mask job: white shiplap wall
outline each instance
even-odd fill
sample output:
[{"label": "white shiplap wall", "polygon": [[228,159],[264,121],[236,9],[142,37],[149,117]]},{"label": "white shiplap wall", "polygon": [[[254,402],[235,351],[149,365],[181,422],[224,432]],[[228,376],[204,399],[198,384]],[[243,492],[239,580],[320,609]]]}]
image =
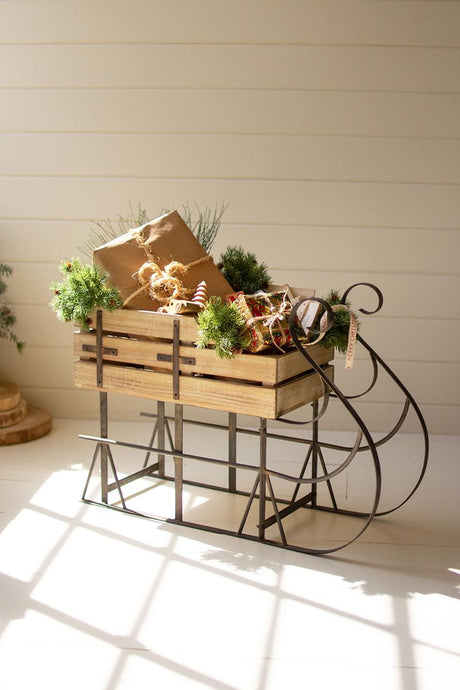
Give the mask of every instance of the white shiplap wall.
[{"label": "white shiplap wall", "polygon": [[[201,206],[230,203],[214,254],[229,244],[243,244],[268,264],[275,281],[317,288],[318,295],[362,280],[378,284],[386,300],[378,316],[363,318],[362,333],[390,363],[420,403],[432,433],[459,433],[460,372],[459,253],[460,195],[460,1],[303,0],[108,0],[10,1],[0,2],[0,258],[14,267],[7,296],[18,317],[17,332],[28,343],[22,358],[6,343],[0,344],[0,377],[15,379],[30,402],[47,408],[56,416],[95,416],[98,396],[72,389],[72,327],[58,322],[48,306],[50,281],[59,279],[57,264],[64,257],[75,255],[88,236],[89,220],[126,213],[130,202],[140,202],[152,213],[187,202]],[[397,397],[385,383],[358,406],[373,428],[383,428],[395,417]],[[114,396],[112,416],[132,419],[146,404]],[[366,378],[367,364],[358,360],[351,383],[357,391]],[[347,419],[339,410],[331,424],[346,428]],[[366,295],[356,294],[356,306],[369,306]],[[343,382],[345,373],[339,362],[337,376]]]}]

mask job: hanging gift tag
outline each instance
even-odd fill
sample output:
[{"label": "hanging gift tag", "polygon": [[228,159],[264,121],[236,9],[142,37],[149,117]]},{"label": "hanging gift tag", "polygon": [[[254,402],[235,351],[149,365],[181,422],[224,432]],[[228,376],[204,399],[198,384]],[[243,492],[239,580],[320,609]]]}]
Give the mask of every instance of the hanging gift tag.
[{"label": "hanging gift tag", "polygon": [[357,318],[355,314],[350,310],[350,323],[348,341],[347,352],[346,350],[345,368],[348,369],[352,368],[354,359],[355,347],[357,336]]},{"label": "hanging gift tag", "polygon": [[316,320],[318,315],[319,310],[321,306],[318,302],[315,301],[305,300],[299,307],[297,311],[297,317],[301,326],[307,337],[311,336],[310,328],[312,327]]}]

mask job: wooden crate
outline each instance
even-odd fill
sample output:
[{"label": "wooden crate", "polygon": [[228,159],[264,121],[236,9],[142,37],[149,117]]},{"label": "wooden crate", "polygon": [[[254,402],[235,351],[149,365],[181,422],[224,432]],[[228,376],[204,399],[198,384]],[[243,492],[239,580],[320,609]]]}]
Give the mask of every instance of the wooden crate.
[{"label": "wooden crate", "polygon": [[[321,378],[313,371],[309,371],[309,364],[297,350],[290,350],[285,354],[241,354],[230,360],[220,360],[212,349],[198,349],[194,344],[197,338],[197,325],[195,316],[177,316],[145,311],[119,310],[111,313],[102,312],[102,382],[98,385],[96,354],[96,328],[88,333],[77,331],[74,336],[74,353],[77,358],[74,367],[74,382],[77,388],[123,393],[135,396],[269,418],[274,419],[322,396]],[[323,365],[330,377],[334,368],[327,364],[333,359],[333,350],[316,345],[309,350],[317,363]],[[177,329],[178,351],[178,364],[174,365],[174,329]]]}]

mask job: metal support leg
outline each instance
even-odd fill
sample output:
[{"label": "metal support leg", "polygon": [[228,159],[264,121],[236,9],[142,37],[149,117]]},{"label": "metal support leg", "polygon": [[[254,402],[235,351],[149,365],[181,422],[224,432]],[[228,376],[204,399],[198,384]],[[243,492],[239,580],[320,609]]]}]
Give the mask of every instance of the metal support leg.
[{"label": "metal support leg", "polygon": [[[158,430],[158,420],[156,420],[150,439],[149,444],[150,447],[153,446]],[[143,469],[147,467],[150,459],[151,452],[149,449],[146,454],[144,459],[143,468]]]},{"label": "metal support leg", "polygon": [[[158,447],[164,449],[165,445],[165,403],[161,401],[157,401],[157,411],[158,433]],[[162,454],[158,454],[157,458],[158,462],[158,474],[161,478],[165,476],[165,456]]]},{"label": "metal support leg", "polygon": [[[314,401],[312,405],[313,409],[312,441],[312,478],[316,478],[318,475],[318,421],[318,401]],[[312,507],[316,507],[317,503],[317,483],[312,483],[312,490],[311,503]]]},{"label": "metal support leg", "polygon": [[[161,401],[157,401],[157,410],[156,421],[150,439],[149,446],[152,447],[156,437],[157,439],[157,446],[162,449],[164,449],[165,437],[165,424],[167,423],[165,419],[165,403]],[[157,463],[152,467],[152,471],[156,469],[159,477],[165,477],[165,455],[158,453],[157,456]],[[151,454],[150,449],[145,456],[143,468],[147,468]],[[173,444],[171,442],[171,448],[173,448]]]},{"label": "metal support leg", "polygon": [[[300,473],[299,475],[299,479],[303,479],[312,453],[312,446],[310,446]],[[296,501],[298,493],[302,485],[301,482],[297,483],[291,499],[291,503],[294,503]]]},{"label": "metal support leg", "polygon": [[[183,458],[174,455],[175,498],[175,519],[178,521],[183,521],[183,516],[182,495],[183,489]],[[174,450],[183,453],[183,408],[182,404],[175,404],[175,429]]]},{"label": "metal support leg", "polygon": [[265,517],[266,485],[266,469],[267,447],[267,420],[264,418],[260,418],[260,435],[259,456],[260,464],[259,503],[259,515],[258,534],[261,541],[265,540]]},{"label": "metal support leg", "polygon": [[[338,507],[333,488],[331,480],[326,480],[326,483],[331,501],[333,507],[337,512]],[[323,473],[326,475],[328,472],[327,468],[322,451],[320,446],[319,450],[318,455],[321,465]]]},{"label": "metal support leg", "polygon": [[[108,502],[108,446],[102,442],[100,449],[101,458],[100,469],[101,493],[101,502],[107,504]],[[108,438],[108,415],[107,392],[99,392],[100,402],[100,438]]]},{"label": "metal support leg", "polygon": [[[97,384],[98,388],[102,388],[103,384],[103,319],[102,310],[97,310],[96,319],[97,326],[96,331],[96,370]],[[108,468],[109,450],[107,444],[101,443],[100,449],[101,457],[101,467],[100,471],[101,483],[101,502],[107,504],[108,502]],[[101,390],[99,394],[100,414],[100,438],[108,438],[108,412],[107,393]]]},{"label": "metal support leg", "polygon": [[238,534],[242,534],[247,519],[258,487],[260,482],[260,472],[258,472],[251,492],[240,524],[238,531]]},{"label": "metal support leg", "polygon": [[[236,435],[237,417],[236,413],[229,413],[228,418],[228,457],[229,463],[236,463]],[[233,493],[236,492],[236,467],[230,467],[228,473],[228,483],[229,491]]]}]

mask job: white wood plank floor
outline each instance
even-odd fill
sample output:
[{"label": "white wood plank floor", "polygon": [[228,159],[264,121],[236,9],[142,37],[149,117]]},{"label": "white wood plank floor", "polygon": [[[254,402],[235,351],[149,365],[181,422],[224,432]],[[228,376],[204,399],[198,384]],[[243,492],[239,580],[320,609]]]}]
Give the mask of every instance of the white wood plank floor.
[{"label": "white wood plank floor", "polygon": [[[80,502],[94,445],[78,438],[78,433],[97,434],[96,422],[55,419],[50,435],[30,443],[0,448],[0,687],[4,690],[54,689],[117,690],[171,689],[264,690],[317,687],[362,690],[430,690],[457,687],[460,674],[460,576],[459,437],[433,437],[429,469],[419,490],[400,510],[373,523],[355,543],[331,556],[315,557],[228,536],[140,518]],[[186,517],[231,524],[240,519],[240,507],[223,494],[185,487],[184,500]],[[403,436],[392,444],[391,469],[384,476],[383,501],[390,500],[416,474],[415,437]],[[140,509],[171,510],[173,489],[163,482],[151,491],[142,481],[136,491],[130,486],[130,506]],[[192,427],[186,431],[185,451],[226,457],[226,441],[217,433]],[[306,529],[314,543],[334,543],[346,537],[349,518],[317,524],[313,519]],[[364,467],[348,474],[337,483],[337,492],[347,502],[363,500],[367,484]],[[112,423],[109,436],[147,442],[151,427],[145,422]],[[133,452],[114,447],[114,457],[123,456],[121,473],[143,461]],[[277,450],[283,469],[299,463],[298,451]],[[252,455],[256,439],[244,436],[238,445],[244,460]],[[336,432],[329,437],[348,443],[351,436]],[[201,472],[213,477],[217,470],[201,465]],[[196,464],[186,462],[186,472],[193,472]],[[89,488],[93,495],[97,488],[96,476]]]}]

